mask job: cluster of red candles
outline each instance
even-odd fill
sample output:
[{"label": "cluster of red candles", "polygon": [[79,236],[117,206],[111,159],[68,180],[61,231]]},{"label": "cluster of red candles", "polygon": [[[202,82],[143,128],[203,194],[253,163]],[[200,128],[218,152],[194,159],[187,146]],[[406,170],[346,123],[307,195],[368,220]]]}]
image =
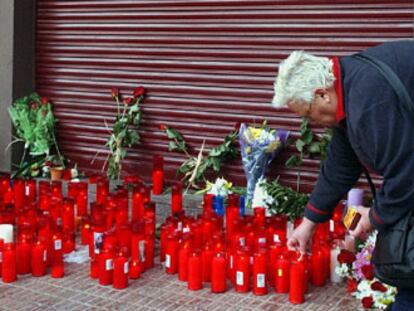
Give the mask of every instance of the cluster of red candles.
[{"label": "cluster of red candles", "polygon": [[[312,255],[301,255],[294,251],[288,250],[286,246],[288,221],[285,216],[276,216],[266,217],[264,208],[259,207],[254,209],[254,215],[240,216],[239,207],[239,196],[232,194],[228,196],[225,217],[216,215],[212,207],[213,195],[207,194],[204,198],[202,214],[195,218],[186,216],[173,193],[171,214],[161,226],[160,241],[160,260],[165,263],[165,271],[169,274],[178,274],[179,280],[187,282],[189,290],[198,290],[202,288],[204,283],[211,283],[211,292],[218,293],[225,292],[230,283],[236,291],[242,293],[251,291],[256,295],[264,295],[268,293],[269,287],[273,287],[276,293],[289,293],[289,298],[292,303],[298,304],[304,302],[304,296],[307,291],[309,282],[315,286],[323,286],[330,275],[331,241],[344,237],[345,231],[340,224],[340,206],[335,212],[334,219],[339,218],[334,228],[330,228],[329,223],[318,226],[313,239]],[[294,225],[300,224],[300,219]]]},{"label": "cluster of red candles", "polygon": [[97,182],[96,195],[96,202],[92,203],[90,217],[84,217],[82,221],[81,238],[81,244],[89,245],[90,267],[90,277],[98,279],[100,285],[111,285],[118,290],[128,287],[129,279],[138,279],[142,273],[154,266],[155,238],[155,226],[156,218],[155,203],[150,201],[150,188],[137,181],[133,187],[132,196],[131,213],[129,213],[129,191],[123,187],[114,193],[108,193],[108,181],[102,180]]},{"label": "cluster of red candles", "polygon": [[61,181],[51,183],[44,181],[40,181],[38,195],[36,181],[16,179],[12,182],[8,176],[1,176],[0,181],[0,224],[8,224],[13,225],[17,232],[16,237],[16,242],[6,243],[0,240],[0,249],[3,259],[0,271],[4,282],[12,282],[17,279],[17,275],[30,273],[37,277],[45,275],[49,267],[53,278],[60,278],[64,276],[64,267],[63,254],[69,253],[75,249],[75,200],[63,198]]}]

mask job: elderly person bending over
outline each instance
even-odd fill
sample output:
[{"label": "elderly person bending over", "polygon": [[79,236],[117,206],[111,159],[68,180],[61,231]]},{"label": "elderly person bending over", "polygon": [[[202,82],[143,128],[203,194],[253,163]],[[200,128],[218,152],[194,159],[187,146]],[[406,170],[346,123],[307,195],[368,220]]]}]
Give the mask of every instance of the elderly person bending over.
[{"label": "elderly person bending over", "polygon": [[[317,57],[301,51],[296,51],[280,64],[279,73],[275,82],[275,96],[273,100],[274,107],[287,107],[299,116],[308,118],[318,124],[333,128],[333,137],[325,160],[305,211],[304,221],[294,232],[288,242],[288,246],[304,252],[317,223],[327,221],[331,216],[335,206],[358,180],[364,167],[376,172],[384,178],[381,188],[377,193],[374,206],[370,208],[358,207],[358,211],[362,216],[357,226],[351,233],[355,236],[363,236],[374,228],[382,230],[395,223],[414,209],[414,122],[401,106],[400,102],[393,88],[377,68],[352,56],[337,58]],[[401,41],[387,43],[365,50],[362,54],[370,55],[387,64],[396,74],[405,86],[413,100],[414,96],[414,41]],[[401,289],[391,310],[414,310],[414,292]]]}]

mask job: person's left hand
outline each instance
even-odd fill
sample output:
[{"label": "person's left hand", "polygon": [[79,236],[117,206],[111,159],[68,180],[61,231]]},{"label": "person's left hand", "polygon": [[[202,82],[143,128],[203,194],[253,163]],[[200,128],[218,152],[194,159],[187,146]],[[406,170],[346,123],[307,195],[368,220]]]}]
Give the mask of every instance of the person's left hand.
[{"label": "person's left hand", "polygon": [[370,208],[367,208],[363,206],[357,206],[356,208],[358,213],[362,215],[355,229],[350,231],[351,235],[362,239],[365,240],[370,232],[371,232],[373,228],[371,223],[369,219],[369,214]]}]

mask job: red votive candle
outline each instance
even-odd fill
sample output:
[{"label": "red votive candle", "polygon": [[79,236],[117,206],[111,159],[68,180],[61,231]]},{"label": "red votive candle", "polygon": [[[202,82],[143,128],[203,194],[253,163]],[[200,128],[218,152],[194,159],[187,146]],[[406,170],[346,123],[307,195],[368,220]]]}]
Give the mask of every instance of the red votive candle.
[{"label": "red votive candle", "polygon": [[46,273],[46,267],[47,253],[45,245],[40,241],[38,241],[32,246],[31,253],[31,268],[32,276],[36,277],[40,277],[45,275]]},{"label": "red votive candle", "polygon": [[88,197],[88,190],[82,189],[80,189],[75,199],[76,200],[77,210],[77,216],[83,216],[87,215]]},{"label": "red votive candle", "polygon": [[235,288],[236,292],[245,293],[249,291],[250,283],[249,284],[250,274],[250,256],[248,248],[244,247],[238,250],[235,260]]},{"label": "red votive candle", "polygon": [[103,249],[101,253],[98,255],[99,269],[99,284],[104,285],[111,285],[113,280],[113,256],[112,252],[107,249]]},{"label": "red votive candle", "polygon": [[212,261],[214,253],[212,246],[210,243],[206,243],[203,249],[201,254],[202,270],[202,278],[203,282],[210,282],[211,280],[211,269]]},{"label": "red votive candle", "polygon": [[113,264],[113,288],[118,289],[123,289],[127,287],[128,287],[128,277],[129,265],[128,258],[126,254],[126,251],[118,253],[118,254],[115,258]]},{"label": "red votive candle", "polygon": [[64,231],[75,231],[75,221],[74,204],[73,200],[67,199],[65,199],[63,203],[62,216],[62,227]]},{"label": "red votive candle", "polygon": [[75,200],[79,192],[79,183],[77,182],[69,182],[67,185],[67,198],[70,199]]},{"label": "red votive candle", "polygon": [[63,247],[62,238],[60,234],[54,234],[52,237],[52,243],[53,247],[52,254],[52,263],[51,274],[52,278],[61,278],[64,276],[64,272],[63,251]]},{"label": "red votive candle", "polygon": [[[278,258],[282,252],[282,244],[279,242],[275,242],[275,243],[269,246],[268,257],[268,279],[270,284],[274,287],[275,287],[276,273],[276,262]],[[276,234],[277,240],[279,240],[278,236]]]},{"label": "red votive candle", "polygon": [[326,271],[325,273],[326,268],[325,265],[326,265],[324,253],[322,249],[314,247],[311,258],[311,284],[317,287],[321,287],[325,285],[326,281]]},{"label": "red votive candle", "polygon": [[24,206],[25,200],[25,183],[23,180],[19,179],[15,179],[13,184],[14,196],[15,207],[16,211],[20,209]]},{"label": "red votive candle", "polygon": [[191,290],[198,290],[202,289],[203,285],[202,284],[202,268],[201,257],[199,252],[193,252],[191,256],[189,257],[188,262],[188,289]]},{"label": "red votive candle", "polygon": [[25,191],[27,202],[34,202],[36,198],[36,180],[27,180],[26,183],[26,187]]},{"label": "red votive candle", "polygon": [[131,220],[134,221],[135,221],[141,218],[143,216],[141,215],[140,214],[141,206],[143,203],[143,197],[141,193],[140,192],[140,187],[135,187],[132,194],[132,207]]},{"label": "red votive candle", "polygon": [[132,259],[130,262],[129,266],[129,270],[128,275],[130,279],[137,279],[140,277],[141,273],[140,262],[137,260]]},{"label": "red votive candle", "polygon": [[[3,254],[4,242],[4,240],[2,239],[0,239],[0,278],[2,275],[2,270]],[[0,179],[0,184],[2,181],[0,177]],[[1,188],[1,183],[0,186]]]},{"label": "red votive candle", "polygon": [[162,193],[163,187],[164,172],[163,165],[163,157],[159,155],[155,155],[153,159],[153,170],[152,174],[153,184],[153,194],[155,195],[159,195]]},{"label": "red votive candle", "polygon": [[181,243],[178,255],[178,279],[181,281],[188,281],[188,261],[192,250],[191,243],[191,236],[188,232],[183,238],[182,243]]},{"label": "red votive candle", "polygon": [[16,281],[17,277],[16,262],[16,253],[15,244],[13,243],[5,243],[4,245],[2,255],[3,253],[2,272],[2,279],[4,283],[10,283]]},{"label": "red votive candle", "polygon": [[267,253],[266,249],[261,249],[256,253],[254,254],[253,261],[253,294],[256,295],[266,295],[268,292],[267,284],[266,269],[266,265]]},{"label": "red votive candle", "polygon": [[280,293],[288,293],[289,291],[289,281],[290,283],[289,273],[290,265],[287,254],[282,253],[278,258],[276,262],[276,273],[275,288],[275,292]]},{"label": "red votive candle", "polygon": [[30,265],[31,245],[27,240],[23,239],[17,243],[16,248],[17,269],[17,273],[20,274],[25,274],[30,273]]},{"label": "red votive candle", "polygon": [[102,180],[98,182],[96,188],[96,202],[99,204],[105,204],[109,193],[109,181],[107,180]]},{"label": "red votive candle", "polygon": [[222,293],[226,291],[226,261],[224,253],[219,252],[214,256],[212,260],[211,273],[211,291],[214,293]]},{"label": "red votive candle", "polygon": [[174,274],[178,272],[178,252],[179,248],[178,237],[177,235],[173,233],[168,236],[166,247],[165,261],[165,265],[166,271],[169,274]]},{"label": "red votive candle", "polygon": [[175,182],[172,186],[171,206],[171,215],[174,215],[181,212],[182,210],[182,183],[180,182]]},{"label": "red votive candle", "polygon": [[91,228],[90,221],[88,217],[84,217],[82,220],[81,231],[81,244],[84,245],[88,245],[89,243],[90,232]]},{"label": "red votive candle", "polygon": [[99,277],[99,265],[98,256],[94,256],[94,257],[90,259],[90,277],[94,279],[100,278]]},{"label": "red votive candle", "polygon": [[204,194],[203,201],[203,215],[208,216],[212,214],[213,212],[212,204],[213,204],[214,195],[212,194]]},{"label": "red votive candle", "polygon": [[154,236],[146,235],[145,242],[145,258],[144,265],[146,270],[151,268],[154,267],[155,246]]},{"label": "red votive candle", "polygon": [[305,290],[304,286],[305,282],[305,264],[301,261],[292,261],[290,269],[290,276],[289,297],[289,301],[294,304],[300,304],[304,302],[304,298]]}]

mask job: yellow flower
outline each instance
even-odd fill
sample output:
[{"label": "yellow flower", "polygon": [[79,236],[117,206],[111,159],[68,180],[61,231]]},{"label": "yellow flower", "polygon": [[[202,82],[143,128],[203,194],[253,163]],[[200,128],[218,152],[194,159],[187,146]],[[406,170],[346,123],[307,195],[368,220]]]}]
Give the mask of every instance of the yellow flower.
[{"label": "yellow flower", "polygon": [[245,153],[248,154],[251,152],[251,147],[249,146],[248,145],[245,149]]},{"label": "yellow flower", "polygon": [[254,139],[256,139],[260,137],[263,130],[264,129],[258,128],[249,127],[249,130]]},{"label": "yellow flower", "polygon": [[275,140],[269,143],[269,145],[267,146],[265,151],[268,153],[272,152],[277,149],[280,145],[280,140],[276,139],[278,140]]}]

